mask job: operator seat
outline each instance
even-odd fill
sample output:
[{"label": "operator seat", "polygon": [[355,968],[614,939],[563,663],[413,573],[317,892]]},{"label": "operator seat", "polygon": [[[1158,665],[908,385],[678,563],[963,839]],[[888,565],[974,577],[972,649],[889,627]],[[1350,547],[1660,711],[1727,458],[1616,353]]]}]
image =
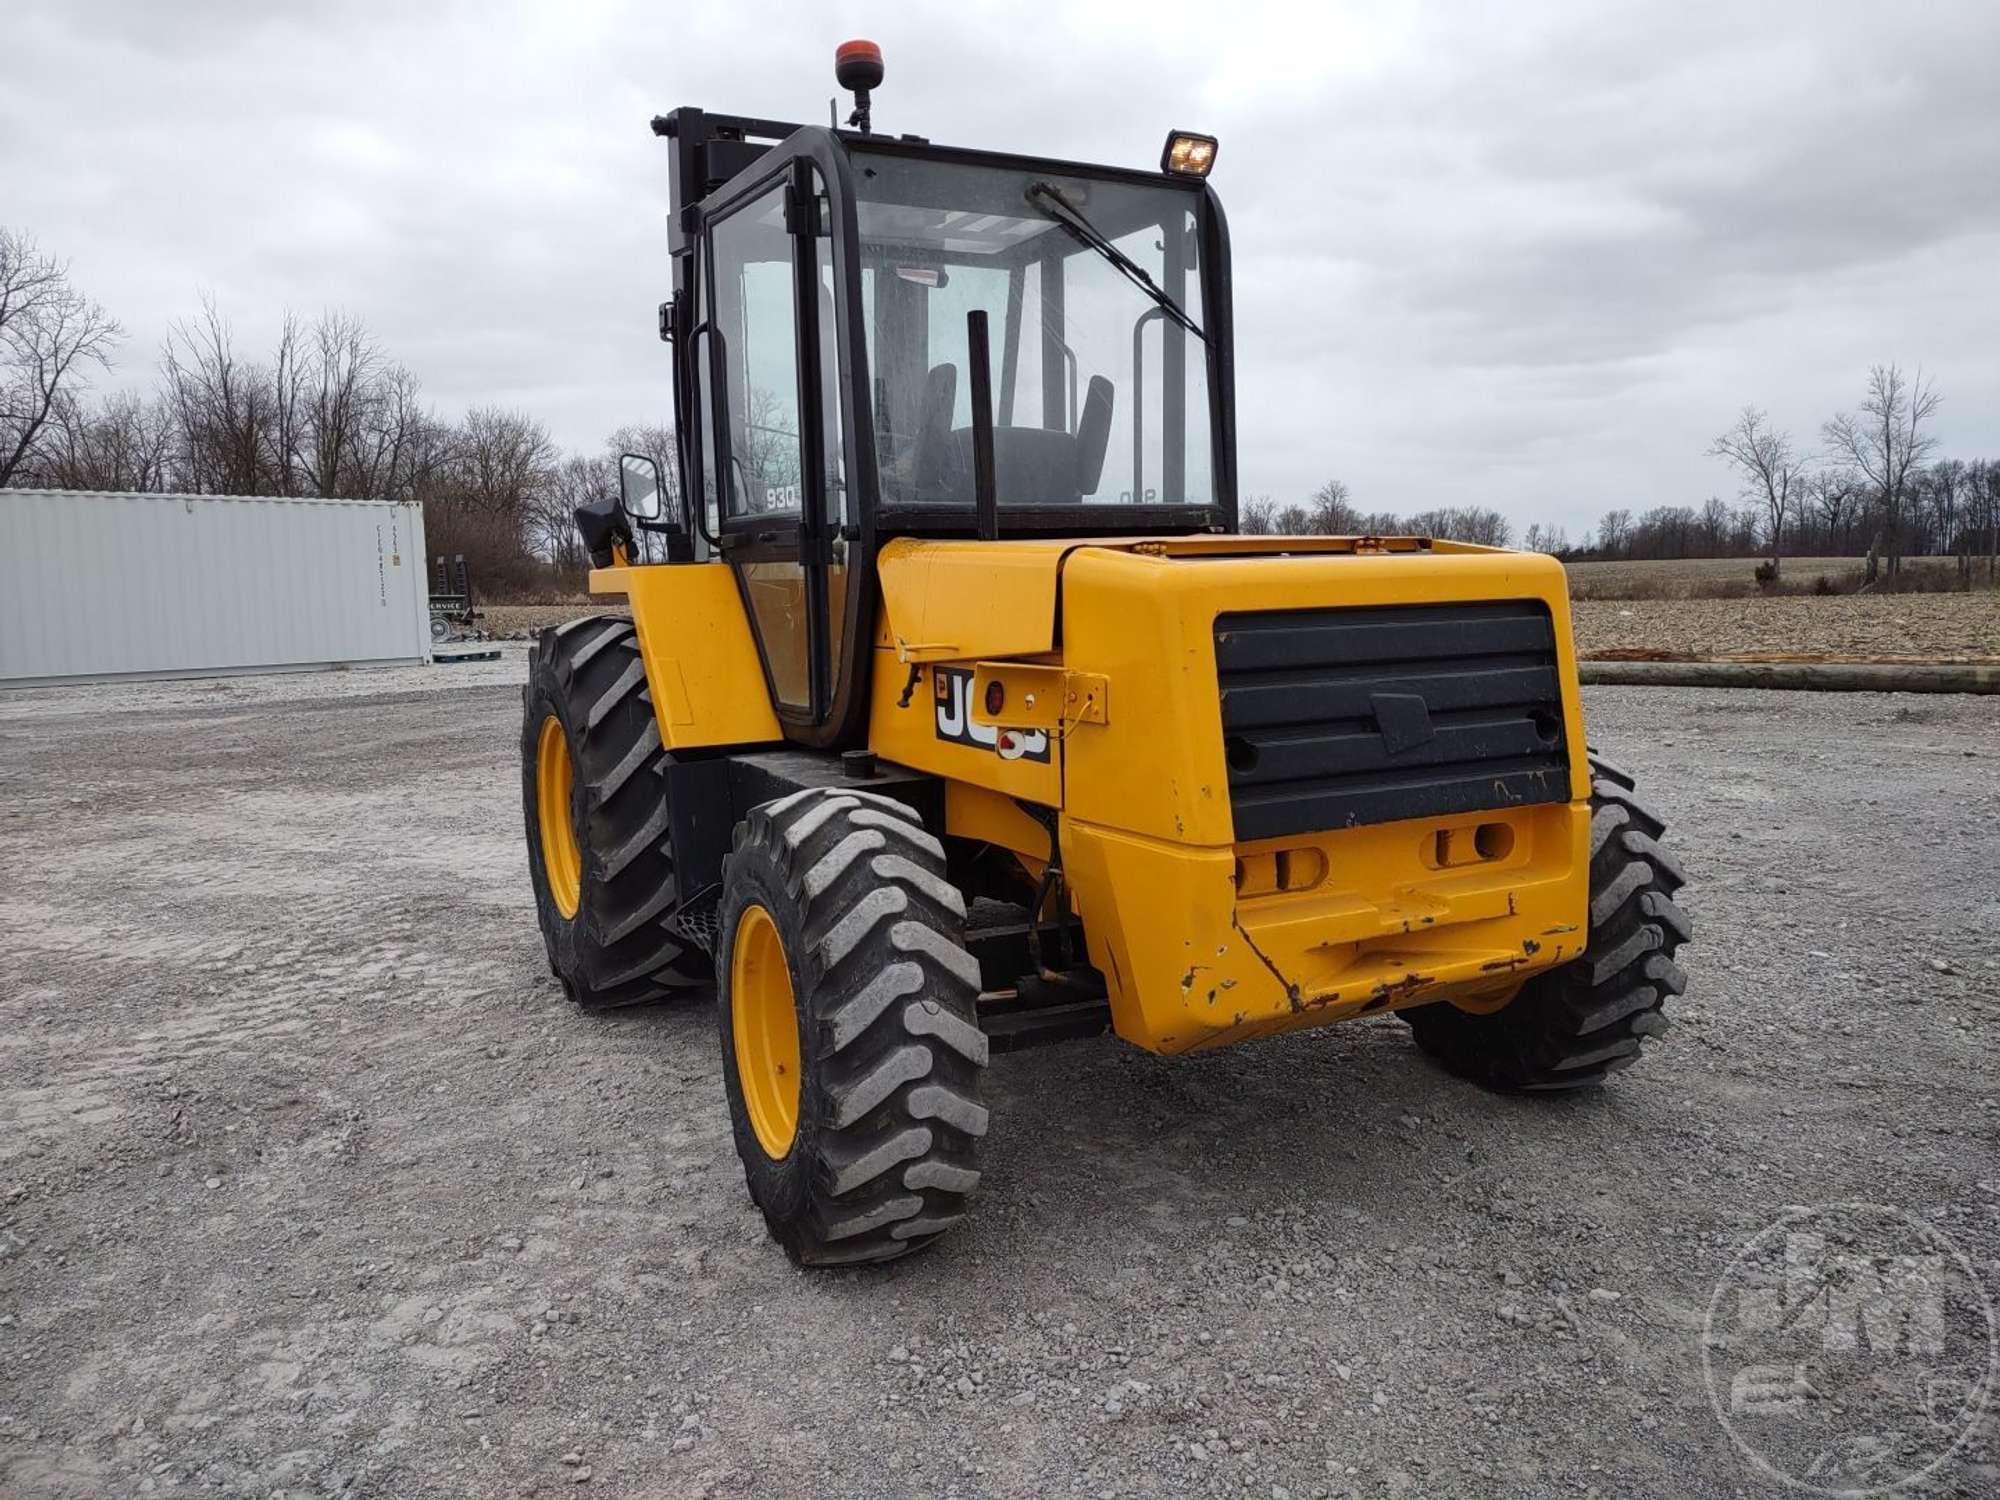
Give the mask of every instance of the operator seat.
[{"label": "operator seat", "polygon": [[[1002,505],[1073,504],[1094,493],[1101,479],[1112,423],[1114,387],[1104,376],[1092,376],[1076,433],[1034,426],[996,426],[994,432],[995,476]],[[972,430],[952,426],[958,377],[955,365],[932,366],[926,384],[915,461],[915,503],[971,506],[975,497]]]}]

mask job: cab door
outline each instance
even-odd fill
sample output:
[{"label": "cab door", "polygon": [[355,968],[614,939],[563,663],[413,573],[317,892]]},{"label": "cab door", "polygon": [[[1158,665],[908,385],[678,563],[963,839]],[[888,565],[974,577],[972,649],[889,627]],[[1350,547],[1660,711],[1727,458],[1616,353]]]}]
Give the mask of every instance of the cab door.
[{"label": "cab door", "polygon": [[707,339],[712,430],[719,495],[718,538],[745,598],[778,717],[800,739],[826,720],[834,695],[838,636],[846,590],[845,480],[837,379],[829,376],[835,324],[824,200],[811,162],[798,161],[723,209],[708,222],[707,303],[713,336]]}]

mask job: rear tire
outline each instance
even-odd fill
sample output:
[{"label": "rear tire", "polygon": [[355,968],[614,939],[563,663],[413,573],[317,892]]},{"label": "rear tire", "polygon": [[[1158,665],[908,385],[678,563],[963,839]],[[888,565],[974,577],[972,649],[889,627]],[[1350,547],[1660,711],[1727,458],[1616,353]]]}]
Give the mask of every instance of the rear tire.
[{"label": "rear tire", "polygon": [[[725,875],[717,965],[723,1072],[736,1143],[751,1197],[794,1263],[819,1266],[890,1260],[928,1244],[962,1218],[979,1177],[975,1153],[989,1121],[979,1087],[989,1048],[975,1018],[980,968],[963,944],[964,898],[946,881],[943,849],[908,807],[875,793],[812,788],[755,809],[739,826]],[[773,1005],[791,1006],[798,1035],[772,1037]],[[773,926],[782,949],[783,971],[772,979],[766,961]]]},{"label": "rear tire", "polygon": [[1663,819],[1637,796],[1630,775],[1593,757],[1589,939],[1579,959],[1530,979],[1511,1003],[1490,1014],[1470,1014],[1443,1001],[1401,1012],[1420,1047],[1460,1076],[1503,1091],[1551,1091],[1591,1086],[1639,1060],[1643,1039],[1665,1034],[1664,1002],[1685,992],[1686,978],[1674,955],[1692,931],[1690,920],[1673,898],[1686,881],[1682,867],[1659,843],[1666,827]]},{"label": "rear tire", "polygon": [[[710,961],[665,928],[677,897],[662,773],[666,763],[631,620],[597,615],[543,631],[531,653],[522,731],[523,805],[531,877],[550,967],[572,1000],[586,1008],[633,1004],[714,982]],[[560,769],[544,780],[556,756],[567,757],[568,789],[563,796]],[[567,835],[553,820],[567,801]]]}]

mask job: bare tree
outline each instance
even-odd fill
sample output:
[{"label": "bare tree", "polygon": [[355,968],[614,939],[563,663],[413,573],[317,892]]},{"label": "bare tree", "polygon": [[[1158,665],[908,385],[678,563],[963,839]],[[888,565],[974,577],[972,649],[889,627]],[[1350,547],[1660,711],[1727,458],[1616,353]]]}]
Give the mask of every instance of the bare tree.
[{"label": "bare tree", "polygon": [[1313,533],[1325,535],[1353,534],[1363,530],[1347,483],[1334,477],[1319,486],[1310,497],[1309,507]]},{"label": "bare tree", "polygon": [[1729,507],[1717,496],[1712,495],[1704,504],[1700,514],[1700,545],[1704,555],[1714,557],[1725,556],[1732,520]]},{"label": "bare tree", "polygon": [[415,376],[402,365],[384,364],[378,369],[367,399],[361,405],[358,430],[349,446],[351,470],[340,482],[352,486],[352,497],[420,501],[435,488],[456,446],[452,430],[420,405],[420,386]]},{"label": "bare tree", "polygon": [[614,470],[621,455],[628,452],[653,458],[661,467],[670,499],[677,494],[676,455],[676,437],[673,427],[661,424],[631,423],[621,426],[606,437],[604,450],[607,462]]},{"label": "bare tree", "polygon": [[1787,519],[1794,511],[1803,470],[1793,451],[1790,436],[1771,427],[1766,412],[1752,405],[1744,406],[1733,424],[1714,440],[1708,455],[1722,459],[1737,468],[1744,494],[1760,506],[1769,547],[1771,570],[1775,577],[1780,567],[1780,551]]},{"label": "bare tree", "polygon": [[0,330],[5,330],[60,293],[67,282],[66,268],[52,257],[42,252],[33,237],[27,233],[0,227]]},{"label": "bare tree", "polygon": [[1632,518],[1630,510],[1625,507],[1606,511],[1598,523],[1596,547],[1601,555],[1608,558],[1622,556],[1629,543],[1632,529]]},{"label": "bare tree", "polygon": [[387,396],[382,356],[361,320],[350,314],[333,311],[323,313],[311,329],[309,369],[305,379],[303,435],[306,452],[304,464],[313,492],[323,496],[343,495],[369,497],[362,489],[367,430],[377,405]]},{"label": "bare tree", "polygon": [[1272,523],[1273,534],[1284,536],[1301,536],[1317,534],[1316,529],[1317,518],[1315,513],[1302,506],[1294,504],[1285,506],[1275,513]]},{"label": "bare tree", "polygon": [[526,577],[536,525],[534,517],[560,457],[543,424],[522,412],[492,407],[473,409],[450,435],[449,443],[418,493],[424,505],[427,539],[434,551],[463,553],[490,579],[520,581]]},{"label": "bare tree", "polygon": [[1523,534],[1522,545],[1525,550],[1560,555],[1569,551],[1570,545],[1565,528],[1559,525],[1546,525],[1542,523],[1531,523]]},{"label": "bare tree", "polygon": [[41,443],[37,470],[40,483],[64,489],[152,492],[169,489],[173,426],[168,410],[158,398],[145,399],[132,392],[116,392],[93,409],[65,394]]},{"label": "bare tree", "polygon": [[1854,525],[1857,496],[1855,483],[1851,473],[1836,467],[1816,469],[1807,480],[1805,504],[1822,529],[1829,550],[1842,551],[1850,544],[1850,534]]},{"label": "bare tree", "polygon": [[283,317],[266,395],[270,424],[268,457],[274,489],[280,496],[294,496],[303,493],[326,493],[306,489],[306,470],[301,454],[305,423],[305,394],[310,376],[307,367],[312,352],[304,347],[298,317],[287,309]]},{"label": "bare tree", "polygon": [[567,573],[580,573],[585,563],[575,515],[578,508],[604,501],[615,489],[615,471],[599,459],[572,453],[553,468],[548,481],[529,501],[528,524],[531,546],[537,553]]},{"label": "bare tree", "polygon": [[1968,503],[1968,517],[1975,530],[1983,530],[1986,537],[1988,582],[1993,584],[2000,573],[2000,461],[1980,460],[1971,465],[1969,475],[1970,497]]},{"label": "bare tree", "polygon": [[1244,498],[1239,505],[1239,531],[1246,535],[1269,535],[1274,531],[1278,509],[1277,504],[1269,494],[1259,494]]},{"label": "bare tree", "polygon": [[1429,536],[1495,547],[1508,547],[1512,540],[1512,525],[1500,511],[1484,507],[1444,507],[1407,517],[1383,516],[1370,518],[1369,530],[1377,534],[1403,533]]},{"label": "bare tree", "polygon": [[70,283],[67,265],[42,251],[30,235],[0,227],[0,487],[26,464],[65,397],[72,397],[91,365],[108,370],[110,353],[124,334],[121,326],[97,303],[82,294]]},{"label": "bare tree", "polygon": [[211,294],[203,294],[201,315],[172,324],[160,360],[166,396],[176,424],[177,459],[183,484],[197,493],[269,494],[277,475],[273,387],[265,371],[241,361],[235,351],[232,331]]},{"label": "bare tree", "polygon": [[1903,544],[1903,507],[1912,471],[1934,451],[1936,438],[1924,430],[1942,399],[1933,381],[1927,381],[1920,367],[1909,381],[1894,362],[1871,366],[1867,396],[1857,413],[1838,413],[1823,426],[1824,441],[1840,461],[1851,464],[1877,493],[1881,522],[1876,546],[1886,551],[1890,577],[1899,573]]},{"label": "bare tree", "polygon": [[498,519],[511,520],[520,516],[530,494],[545,483],[558,455],[543,423],[523,412],[493,406],[469,411],[462,426],[461,446],[454,466],[462,492],[476,510]]}]

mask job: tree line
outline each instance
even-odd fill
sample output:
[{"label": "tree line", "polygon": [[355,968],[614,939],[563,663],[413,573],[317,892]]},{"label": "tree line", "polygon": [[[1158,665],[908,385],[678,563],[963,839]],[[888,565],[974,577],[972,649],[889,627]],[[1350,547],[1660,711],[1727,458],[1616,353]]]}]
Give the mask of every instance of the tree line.
[{"label": "tree line", "polygon": [[[1756,406],[1746,406],[1706,452],[1729,466],[1740,482],[1735,503],[1711,495],[1702,506],[1665,505],[1638,512],[1626,506],[1605,511],[1596,526],[1574,542],[1564,526],[1532,522],[1519,534],[1519,546],[1575,560],[1765,557],[1768,580],[1778,579],[1784,556],[1865,556],[1867,579],[1898,576],[1904,557],[1956,555],[1961,576],[1993,579],[2000,570],[2000,460],[1938,458],[1931,422],[1942,399],[1933,380],[1891,364],[1872,367],[1863,402],[1826,420],[1817,452],[1805,453]],[[1496,546],[1516,545],[1516,533],[1505,515],[1490,507],[1449,507],[1408,514],[1360,509],[1344,481],[1322,484],[1304,503],[1282,503],[1267,495],[1248,498],[1241,507],[1242,531],[1280,535],[1419,534]]]},{"label": "tree line", "polygon": [[[1861,559],[1873,552],[1879,567],[1900,567],[1904,557],[1956,555],[1965,574],[1993,577],[1997,519],[2000,515],[2000,461],[1946,459],[1911,473],[1891,532],[1876,494],[1836,473],[1817,472],[1793,487],[1775,555],[1771,527],[1759,508],[1710,497],[1702,506],[1660,506],[1639,513],[1625,507],[1606,511],[1589,537],[1563,555],[1579,559],[1767,558],[1767,566],[1788,557],[1846,556]],[[1899,544],[1891,557],[1889,536]]]},{"label": "tree line", "polygon": [[1405,515],[1386,511],[1364,512],[1354,501],[1348,484],[1334,478],[1319,486],[1304,504],[1283,504],[1266,495],[1245,498],[1239,509],[1239,529],[1246,534],[1298,536],[1313,535],[1424,535],[1500,547],[1512,545],[1514,528],[1501,512],[1487,507],[1444,507]]},{"label": "tree line", "polygon": [[272,347],[258,355],[244,352],[215,299],[204,296],[198,313],[170,325],[151,392],[92,393],[85,377],[108,370],[124,330],[103,308],[73,288],[64,265],[24,234],[0,227],[0,486],[407,501],[423,506],[429,551],[467,556],[481,585],[505,591],[580,587],[585,563],[572,512],[616,488],[616,455],[627,450],[653,454],[673,473],[671,430],[635,423],[611,433],[600,453],[568,452],[528,413],[500,406],[476,406],[457,418],[444,418],[424,402],[416,375],[385,351],[359,318],[334,310],[309,320],[287,313]]},{"label": "tree line", "polygon": [[[417,377],[385,352],[360,319],[335,310],[308,321],[288,313],[263,357],[244,354],[213,297],[169,329],[151,392],[91,393],[88,378],[108,370],[125,330],[71,283],[66,266],[24,233],[0,227],[0,486],[403,500],[423,505],[430,551],[465,554],[488,585],[517,589],[577,586],[584,567],[572,511],[613,491],[620,451],[651,453],[674,475],[672,431],[656,424],[619,427],[597,454],[564,451],[529,413],[480,405],[451,420],[425,405]],[[1788,555],[1867,555],[1870,579],[1880,564],[1893,580],[1907,555],[1956,554],[1966,575],[1981,556],[1989,580],[2000,565],[2000,461],[1937,458],[1933,419],[1942,398],[1933,378],[1889,364],[1872,367],[1861,404],[1824,422],[1817,451],[1806,453],[1757,406],[1746,406],[1706,450],[1739,478],[1737,501],[1606,510],[1592,532],[1573,542],[1562,526],[1530,523],[1519,544],[1572,559],[1663,559],[1765,555],[1772,579]],[[1241,505],[1241,530],[1269,534],[1422,534],[1501,547],[1516,543],[1513,524],[1491,506],[1443,507],[1410,514],[1362,510],[1343,481],[1329,479],[1300,504],[1254,495]]]},{"label": "tree line", "polygon": [[[1989,578],[2000,555],[2000,461],[1933,458],[1939,444],[1931,425],[1943,395],[1921,369],[1910,377],[1894,362],[1872,366],[1861,404],[1825,420],[1817,452],[1805,452],[1756,405],[1746,405],[1707,450],[1736,472],[1744,504],[1730,527],[1736,541],[1753,540],[1768,557],[1769,577],[1778,577],[1784,555],[1867,553],[1870,580],[1881,566],[1894,580],[1906,555],[1955,554],[1961,574],[1972,575],[1974,559],[1983,553]],[[1723,505],[1714,497],[1693,524],[1675,512],[1650,512],[1636,524],[1627,512],[1612,511],[1600,522],[1596,546],[1610,555],[1700,555],[1696,553],[1641,553],[1635,547],[1713,546]]]}]

